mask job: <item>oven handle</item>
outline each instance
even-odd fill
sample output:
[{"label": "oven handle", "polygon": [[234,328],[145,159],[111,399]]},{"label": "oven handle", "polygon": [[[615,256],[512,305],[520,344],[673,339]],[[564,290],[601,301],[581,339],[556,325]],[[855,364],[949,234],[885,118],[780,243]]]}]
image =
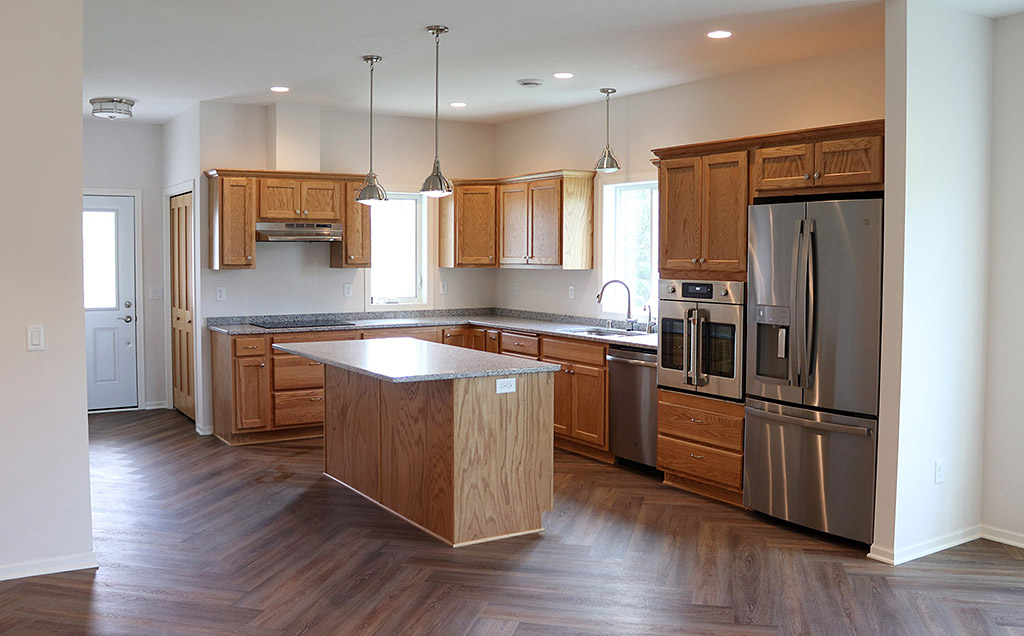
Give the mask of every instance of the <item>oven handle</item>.
[{"label": "oven handle", "polygon": [[695,386],[703,386],[707,384],[707,375],[703,371],[703,343],[705,335],[704,331],[707,320],[705,316],[701,315],[701,309],[694,310],[697,317],[697,350],[695,356],[696,361],[695,374]]},{"label": "oven handle", "polygon": [[694,387],[698,386],[698,380],[697,351],[698,342],[697,309],[687,310],[689,334],[689,369],[687,373],[687,383],[691,384],[690,379]]}]

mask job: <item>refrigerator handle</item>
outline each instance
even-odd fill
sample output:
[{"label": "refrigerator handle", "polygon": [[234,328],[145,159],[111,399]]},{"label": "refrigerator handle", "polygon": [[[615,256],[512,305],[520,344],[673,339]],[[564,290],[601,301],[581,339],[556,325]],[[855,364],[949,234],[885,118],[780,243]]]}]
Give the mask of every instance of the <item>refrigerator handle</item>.
[{"label": "refrigerator handle", "polygon": [[791,273],[791,285],[790,302],[795,305],[792,312],[793,320],[789,336],[790,342],[790,349],[788,361],[788,386],[803,386],[799,377],[799,371],[802,367],[802,361],[801,350],[803,341],[802,314],[800,300],[800,282],[804,282],[800,271],[804,262],[802,258],[804,220],[800,220],[796,225]]},{"label": "refrigerator handle", "polygon": [[815,223],[813,219],[805,221],[804,244],[804,251],[806,284],[803,285],[806,311],[804,323],[805,338],[802,373],[803,387],[812,388],[811,375],[811,369],[813,357],[812,353],[815,342],[815,258],[813,246],[813,234],[815,230]]},{"label": "refrigerator handle", "polygon": [[870,436],[873,430],[867,427],[836,424],[805,419],[746,407],[746,415],[787,424],[795,425],[800,427],[832,432],[863,436]]}]

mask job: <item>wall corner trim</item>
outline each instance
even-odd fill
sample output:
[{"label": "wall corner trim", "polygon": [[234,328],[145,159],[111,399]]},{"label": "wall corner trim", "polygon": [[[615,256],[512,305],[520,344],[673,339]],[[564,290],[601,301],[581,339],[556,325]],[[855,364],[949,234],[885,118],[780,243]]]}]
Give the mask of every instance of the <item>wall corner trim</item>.
[{"label": "wall corner trim", "polygon": [[12,564],[0,565],[0,581],[77,570],[99,568],[94,552],[86,552]]}]

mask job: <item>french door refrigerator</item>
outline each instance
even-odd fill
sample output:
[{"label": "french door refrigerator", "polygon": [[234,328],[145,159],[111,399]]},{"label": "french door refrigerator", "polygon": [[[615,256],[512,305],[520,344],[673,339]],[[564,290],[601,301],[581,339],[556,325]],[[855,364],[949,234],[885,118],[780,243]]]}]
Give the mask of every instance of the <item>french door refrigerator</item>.
[{"label": "french door refrigerator", "polygon": [[743,505],[779,518],[854,540],[871,542],[873,526],[879,375],[881,303],[882,199],[849,200],[752,205],[748,213],[747,366]]}]

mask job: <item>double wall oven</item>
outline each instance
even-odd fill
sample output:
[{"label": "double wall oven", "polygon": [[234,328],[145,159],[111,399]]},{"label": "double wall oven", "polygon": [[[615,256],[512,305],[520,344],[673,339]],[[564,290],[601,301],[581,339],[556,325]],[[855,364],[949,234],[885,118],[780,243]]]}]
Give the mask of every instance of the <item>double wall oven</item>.
[{"label": "double wall oven", "polygon": [[657,380],[661,387],[740,401],[744,397],[743,366],[744,328],[744,282],[661,280],[659,284],[659,338]]}]

